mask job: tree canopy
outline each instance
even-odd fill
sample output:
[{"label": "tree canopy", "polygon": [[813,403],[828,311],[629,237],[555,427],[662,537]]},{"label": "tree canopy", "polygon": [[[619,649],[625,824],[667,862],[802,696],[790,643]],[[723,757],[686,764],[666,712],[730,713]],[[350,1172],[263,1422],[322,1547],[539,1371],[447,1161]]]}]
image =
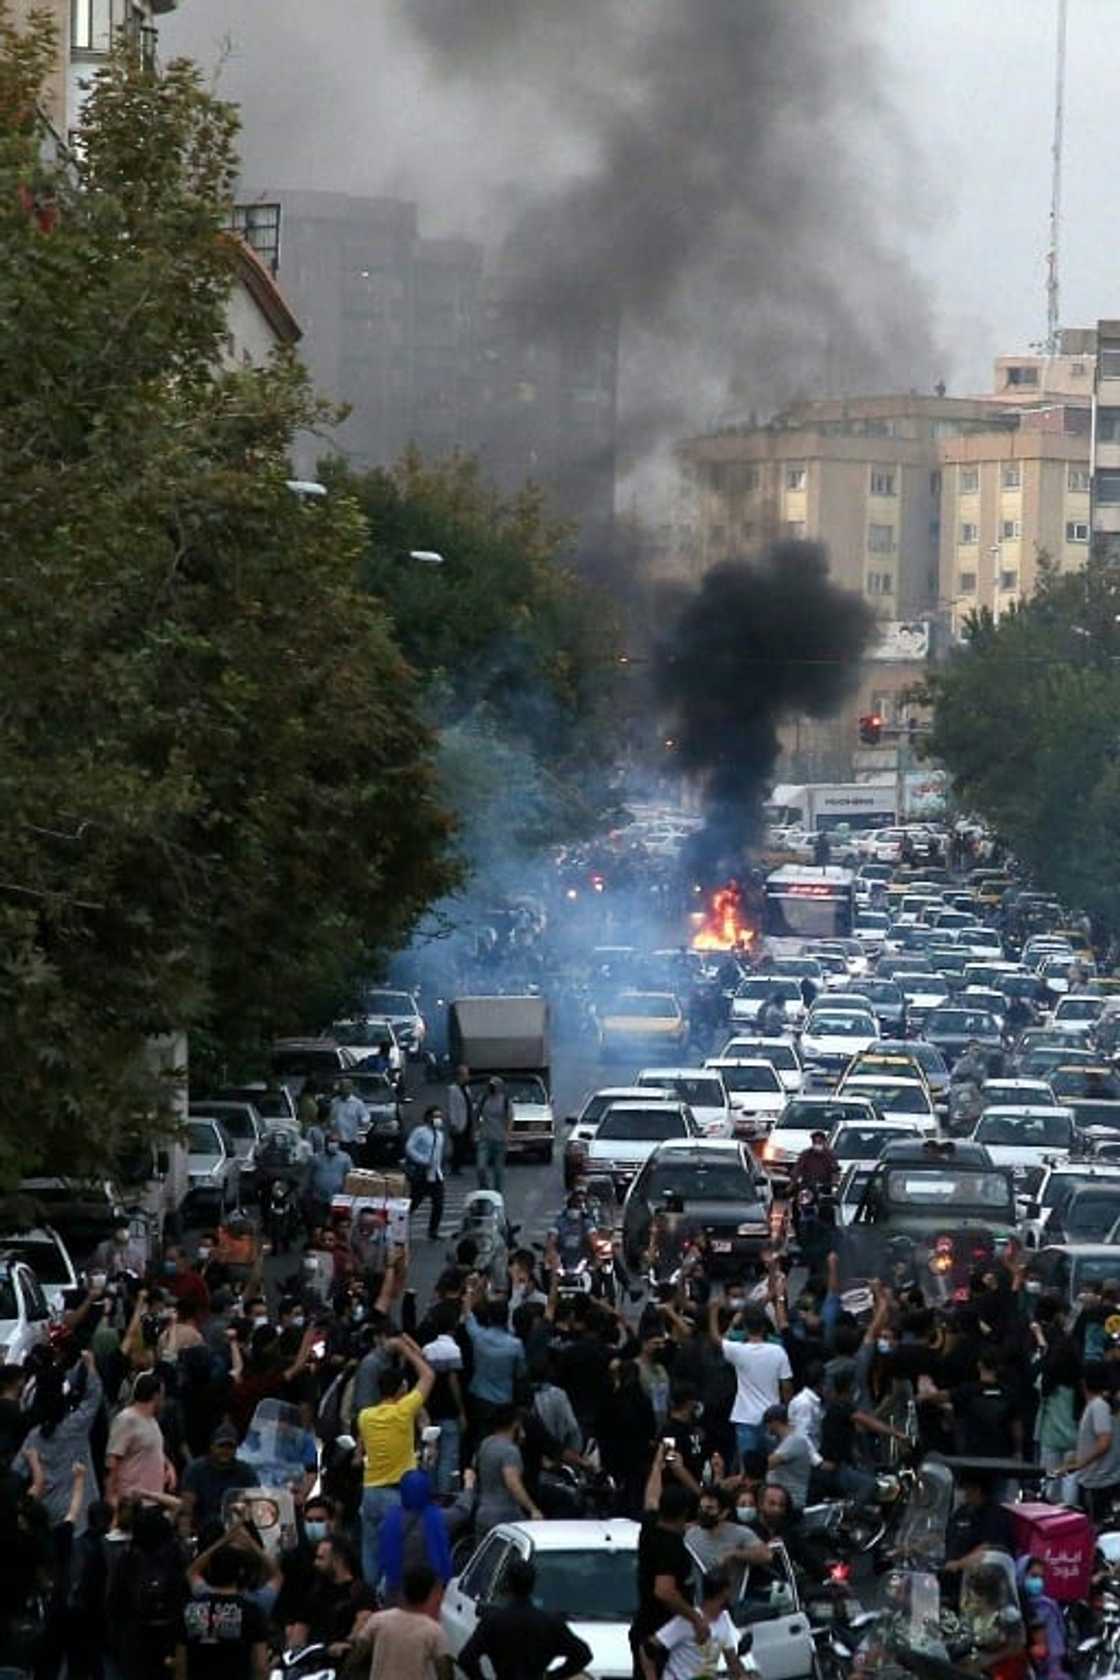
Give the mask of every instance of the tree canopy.
[{"label": "tree canopy", "polygon": [[[396,466],[355,477],[337,463],[323,466],[324,480],[353,494],[368,518],[362,580],[393,616],[398,640],[411,666],[424,677],[428,716],[441,735],[440,763],[450,803],[461,821],[464,856],[484,877],[498,854],[524,856],[547,844],[594,832],[615,802],[610,780],[618,737],[617,691],[623,636],[611,600],[576,569],[571,559],[571,530],[548,516],[542,494],[531,486],[508,498],[484,481],[475,460],[463,456],[432,463],[410,452]],[[414,550],[441,555],[441,566],[409,561]]]},{"label": "tree canopy", "polygon": [[929,751],[947,765],[960,803],[982,815],[995,827],[1042,886],[1092,914],[1103,929],[1120,933],[1120,860],[1115,839],[1120,830],[1120,574],[1096,556],[1083,571],[1062,573],[1043,563],[1034,596],[994,621],[990,613],[977,614],[967,625],[963,644],[930,679],[925,696],[935,709]]},{"label": "tree canopy", "polygon": [[358,580],[367,545],[362,511],[343,486],[309,504],[286,488],[292,437],[330,419],[288,353],[258,368],[225,366],[226,310],[234,274],[226,225],[235,169],[236,118],[182,61],[155,76],[124,48],[94,80],[74,155],[51,155],[34,111],[56,45],[43,19],[18,32],[0,2],[0,508],[5,550],[0,627],[0,1033],[6,1052],[0,1182],[44,1161],[78,1167],[101,1162],[150,1096],[137,1050],[145,1035],[191,1028],[194,1048],[226,1064],[274,1032],[305,1025],[308,998],[341,995],[354,974],[405,939],[422,910],[460,878],[437,782],[435,738],[385,604]]}]

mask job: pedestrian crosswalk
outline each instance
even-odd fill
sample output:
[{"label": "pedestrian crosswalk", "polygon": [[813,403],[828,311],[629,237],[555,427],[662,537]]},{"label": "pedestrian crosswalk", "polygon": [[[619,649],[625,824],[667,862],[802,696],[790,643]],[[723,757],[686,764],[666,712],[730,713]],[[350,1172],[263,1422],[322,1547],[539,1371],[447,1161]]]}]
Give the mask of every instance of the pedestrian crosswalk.
[{"label": "pedestrian crosswalk", "polygon": [[[448,1178],[445,1183],[445,1196],[440,1228],[440,1240],[450,1241],[460,1230],[467,1201],[479,1189],[474,1172],[458,1178]],[[549,1229],[555,1222],[556,1210],[535,1210],[530,1213],[519,1213],[516,1204],[519,1198],[510,1196],[510,1188],[507,1180],[506,1195],[507,1217],[513,1225],[519,1226],[516,1239],[517,1246],[532,1247],[534,1243],[544,1243]],[[431,1210],[430,1204],[425,1200],[412,1213],[410,1219],[410,1244],[415,1245],[426,1242]]]}]

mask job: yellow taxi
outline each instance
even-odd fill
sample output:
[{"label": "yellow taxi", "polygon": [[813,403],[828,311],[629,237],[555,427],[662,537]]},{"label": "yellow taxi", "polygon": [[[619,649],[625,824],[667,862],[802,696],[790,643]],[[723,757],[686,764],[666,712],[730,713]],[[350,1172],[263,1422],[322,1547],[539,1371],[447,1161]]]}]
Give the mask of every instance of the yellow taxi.
[{"label": "yellow taxi", "polygon": [[665,1054],[667,1066],[686,1048],[689,1035],[688,1019],[677,997],[673,994],[627,991],[620,993],[599,1015],[600,1054],[603,1059],[634,1057],[646,1060]]}]

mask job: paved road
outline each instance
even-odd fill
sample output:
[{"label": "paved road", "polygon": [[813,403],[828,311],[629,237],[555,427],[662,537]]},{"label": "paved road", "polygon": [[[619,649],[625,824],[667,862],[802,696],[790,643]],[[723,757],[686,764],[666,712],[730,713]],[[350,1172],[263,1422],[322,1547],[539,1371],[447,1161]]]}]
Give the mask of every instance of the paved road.
[{"label": "paved road", "polygon": [[[563,1201],[562,1153],[566,1134],[563,1118],[576,1112],[586,1094],[600,1084],[620,1082],[615,1068],[601,1075],[597,1055],[585,1045],[562,1044],[554,1048],[553,1075],[553,1107],[557,1122],[557,1146],[552,1164],[516,1161],[507,1166],[505,1196],[510,1221],[521,1226],[517,1241],[527,1246],[543,1240]],[[411,1233],[412,1259],[410,1275],[421,1304],[428,1298],[437,1275],[449,1257],[450,1237],[457,1230],[465,1199],[477,1183],[473,1168],[466,1168],[460,1177],[448,1177],[441,1240],[433,1243],[427,1239],[428,1206],[422,1206],[413,1217]],[[443,1086],[422,1085],[413,1089],[412,1113],[419,1115],[426,1104],[445,1100]]]}]

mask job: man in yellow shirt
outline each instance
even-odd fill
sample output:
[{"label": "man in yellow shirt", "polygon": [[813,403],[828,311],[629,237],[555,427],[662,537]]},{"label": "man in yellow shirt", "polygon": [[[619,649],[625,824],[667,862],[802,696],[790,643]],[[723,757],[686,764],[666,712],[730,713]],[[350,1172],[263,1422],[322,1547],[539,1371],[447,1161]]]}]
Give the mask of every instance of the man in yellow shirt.
[{"label": "man in yellow shirt", "polygon": [[[376,1585],[378,1569],[378,1530],[385,1513],[400,1501],[399,1486],[402,1476],[417,1467],[416,1434],[418,1416],[426,1403],[434,1384],[434,1372],[425,1360],[418,1345],[409,1337],[403,1335],[385,1342],[385,1349],[397,1357],[380,1372],[380,1400],[358,1413],[358,1429],[364,1454],[364,1487],[361,1511],[363,1576],[368,1585]],[[410,1388],[410,1369],[416,1384]]]}]

